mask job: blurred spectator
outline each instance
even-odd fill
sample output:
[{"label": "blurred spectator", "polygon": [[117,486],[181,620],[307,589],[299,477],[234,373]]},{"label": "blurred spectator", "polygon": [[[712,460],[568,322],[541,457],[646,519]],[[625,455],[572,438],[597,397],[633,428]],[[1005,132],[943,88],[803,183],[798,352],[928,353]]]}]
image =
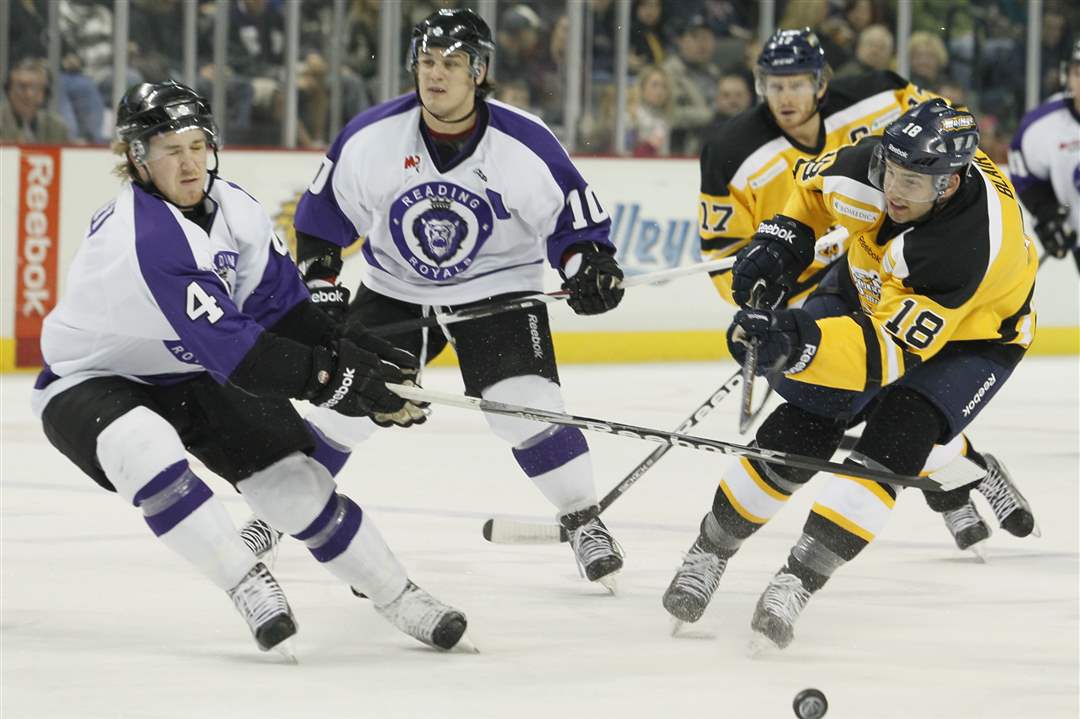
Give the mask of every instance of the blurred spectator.
[{"label": "blurred spectator", "polygon": [[711,122],[720,71],[712,60],[715,42],[715,37],[702,16],[696,15],[683,20],[677,39],[677,54],[670,56],[663,65],[668,75],[672,79],[675,109],[672,124],[671,152],[675,154],[696,155],[701,145],[703,132]]},{"label": "blurred spectator", "polygon": [[9,59],[15,62],[27,57],[44,57],[48,55],[47,42],[47,17],[48,9],[47,0],[17,0],[10,3],[9,29]]},{"label": "blurred spectator", "polygon": [[865,28],[860,34],[856,45],[855,58],[842,67],[836,73],[837,77],[862,75],[874,71],[888,70],[892,62],[894,47],[892,33],[883,25],[872,25]]},{"label": "blurred spectator", "polygon": [[641,71],[638,83],[632,95],[629,110],[629,129],[630,135],[629,146],[633,155],[637,157],[667,156],[670,152],[671,123],[673,112],[673,97],[671,80],[660,66],[648,66]]},{"label": "blurred spectator", "polygon": [[751,77],[740,71],[731,71],[723,73],[719,81],[715,106],[716,110],[713,120],[714,126],[720,122],[743,112],[752,106],[754,99]]},{"label": "blurred spectator", "polygon": [[47,63],[43,58],[23,58],[9,71],[5,84],[5,96],[0,105],[0,141],[26,143],[66,143],[69,137],[67,128],[61,116],[45,108],[51,83]]},{"label": "blurred spectator", "polygon": [[[598,82],[605,83],[613,82],[614,78],[615,16],[615,9],[614,0],[591,0],[591,37],[592,79]],[[586,42],[588,42],[589,34],[587,31]]]},{"label": "blurred spectator", "polygon": [[814,28],[829,65],[834,68],[841,67],[848,63],[853,58],[856,34],[845,20],[839,16],[834,16],[826,19]]},{"label": "blurred spectator", "polygon": [[379,33],[379,0],[350,0],[347,11],[343,36],[344,44],[344,65],[357,75],[367,80],[374,78],[377,72],[377,49]]},{"label": "blurred spectator", "polygon": [[496,57],[495,76],[500,82],[527,78],[531,68],[541,50],[541,34],[543,30],[542,20],[533,9],[524,4],[518,4],[509,8],[500,16],[498,25],[496,43],[498,50]]},{"label": "blurred spectator", "polygon": [[524,79],[514,79],[509,81],[502,81],[497,83],[494,95],[494,99],[533,114],[540,114],[537,108],[532,107],[530,87]]},{"label": "blurred spectator", "polygon": [[259,77],[277,77],[282,67],[285,37],[284,19],[278,7],[267,0],[237,0],[232,6],[229,21],[229,33],[230,37],[228,58],[231,69],[241,75],[252,78]]},{"label": "blurred spectator", "polygon": [[630,72],[635,75],[648,65],[658,65],[662,63],[667,53],[663,35],[663,5],[661,0],[635,0],[630,30],[629,63]]},{"label": "blurred spectator", "polygon": [[952,81],[947,81],[932,89],[935,92],[945,98],[952,104],[958,106],[968,106],[968,92],[959,84]]},{"label": "blurred spectator", "polygon": [[146,82],[159,82],[180,76],[182,69],[182,33],[177,30],[183,27],[182,7],[179,0],[132,0],[129,9],[129,38],[131,50],[128,62],[138,70]]},{"label": "blurred spectator", "polygon": [[870,26],[876,24],[884,25],[888,28],[892,27],[887,4],[887,0],[847,0],[844,4],[843,17],[856,36]]},{"label": "blurred spectator", "polygon": [[547,125],[560,126],[563,122],[563,93],[566,71],[566,55],[569,21],[564,14],[554,22],[546,46],[531,71],[529,80],[531,100],[538,106],[539,112]]},{"label": "blurred spectator", "polygon": [[912,32],[909,43],[910,81],[924,88],[935,88],[947,80],[945,70],[948,64],[949,56],[943,42],[939,36],[925,31]]},{"label": "blurred spectator", "polygon": [[677,9],[679,14],[688,15],[700,14],[717,38],[731,37],[747,40],[753,37],[752,27],[758,11],[754,0],[674,0],[672,9]]},{"label": "blurred spectator", "polygon": [[1063,89],[1060,80],[1060,65],[1067,60],[1071,46],[1068,34],[1068,24],[1064,9],[1055,5],[1048,5],[1043,10],[1040,62],[1041,68],[1040,74],[1041,80],[1040,99],[1044,99],[1050,95]]},{"label": "blurred spectator", "polygon": [[846,63],[851,56],[850,47],[855,35],[842,18],[837,18],[826,24],[829,12],[829,0],[789,0],[776,27],[786,29],[809,27],[815,31],[828,62],[834,69]]},{"label": "blurred spectator", "polygon": [[1002,131],[1001,123],[997,117],[991,114],[980,113],[976,116],[980,135],[979,147],[997,164],[1003,166],[1007,165],[1008,159],[1008,149],[1010,137]]},{"label": "blurred spectator", "polygon": [[616,88],[614,84],[605,83],[593,85],[588,105],[581,118],[578,129],[578,150],[585,153],[598,154],[607,154],[614,150],[613,143],[616,113],[619,109],[616,105]]}]

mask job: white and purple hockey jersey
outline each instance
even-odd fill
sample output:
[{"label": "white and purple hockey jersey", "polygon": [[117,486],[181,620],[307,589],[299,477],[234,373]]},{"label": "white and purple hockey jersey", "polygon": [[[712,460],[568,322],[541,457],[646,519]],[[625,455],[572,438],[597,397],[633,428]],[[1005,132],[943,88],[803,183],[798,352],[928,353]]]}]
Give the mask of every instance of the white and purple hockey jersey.
[{"label": "white and purple hockey jersey", "polygon": [[1059,94],[1027,113],[1011,143],[1009,153],[1010,178],[1023,199],[1033,190],[1037,191],[1042,185],[1046,196],[1052,190],[1058,204],[1069,208],[1070,223],[1073,229],[1080,231],[1080,116],[1075,107],[1072,97]]},{"label": "white and purple hockey jersey", "polygon": [[544,258],[557,269],[567,248],[582,241],[610,246],[610,219],[554,135],[539,118],[494,101],[485,101],[476,132],[448,166],[438,167],[438,155],[420,129],[421,107],[412,93],[379,105],[355,117],[336,139],[296,211],[297,230],[345,248],[362,237],[363,284],[376,292],[404,301],[426,305],[456,305],[508,292],[541,291]]},{"label": "white and purple hockey jersey", "polygon": [[131,182],[124,185],[116,199],[95,213],[72,264],[61,301],[45,319],[41,341],[45,366],[35,387],[34,408],[40,413],[51,397],[90,377],[114,375],[148,383],[174,383],[206,370],[223,384],[263,332],[309,296],[284,243],[276,237],[270,217],[242,188],[220,179],[213,182],[207,199],[212,209],[209,234],[175,207]]}]

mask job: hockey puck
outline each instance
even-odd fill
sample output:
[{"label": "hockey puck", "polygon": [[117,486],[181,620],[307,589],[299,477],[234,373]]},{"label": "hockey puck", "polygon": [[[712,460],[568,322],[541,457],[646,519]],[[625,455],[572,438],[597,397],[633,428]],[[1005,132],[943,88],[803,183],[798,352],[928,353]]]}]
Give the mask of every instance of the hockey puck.
[{"label": "hockey puck", "polygon": [[800,691],[795,697],[793,703],[794,714],[800,719],[820,719],[825,716],[828,708],[828,703],[823,692],[817,689],[811,688]]}]

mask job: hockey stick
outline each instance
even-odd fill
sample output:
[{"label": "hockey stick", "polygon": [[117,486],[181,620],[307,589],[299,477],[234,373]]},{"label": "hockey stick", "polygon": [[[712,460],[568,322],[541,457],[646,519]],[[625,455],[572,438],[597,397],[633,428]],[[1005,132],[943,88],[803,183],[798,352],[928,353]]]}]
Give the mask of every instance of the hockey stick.
[{"label": "hockey stick", "polygon": [[[763,409],[772,391],[771,384],[766,392],[766,396],[756,411],[752,408],[753,387],[759,346],[758,340],[751,340],[747,346],[742,373],[743,378],[742,397],[739,421],[739,434],[745,434]],[[844,244],[849,235],[849,231],[841,226],[825,234],[815,242],[815,254],[819,256],[840,256],[844,250]],[[751,290],[749,302],[749,307],[758,309],[761,294],[765,288],[765,279],[759,279]]]},{"label": "hockey stick", "polygon": [[[496,543],[523,544],[568,542],[569,533],[558,524],[526,522],[496,517],[486,520],[482,530],[485,540]],[[632,486],[672,448],[673,444],[665,444],[652,451],[610,491],[599,502],[599,513],[603,512]],[[683,433],[701,422],[703,418],[737,387],[742,380],[740,370],[726,381],[676,427],[675,433]]]},{"label": "hockey stick", "polygon": [[387,383],[387,387],[401,397],[409,400],[453,406],[551,424],[576,427],[595,432],[611,434],[714,453],[746,457],[760,461],[803,469],[813,472],[830,472],[850,477],[932,491],[946,491],[979,481],[986,476],[985,470],[938,473],[935,477],[918,477],[897,474],[886,470],[854,464],[842,464],[803,455],[671,432],[605,420],[601,420],[542,409],[519,406],[472,397],[431,391],[412,386]]},{"label": "hockey stick", "polygon": [[[370,328],[371,333],[381,336],[394,335],[419,329],[478,319],[510,311],[531,308],[567,299],[570,295],[565,289],[551,292],[534,294],[510,299],[496,301],[447,313],[435,313],[429,316],[400,321]],[[702,272],[712,272],[728,269],[735,263],[735,256],[631,276],[622,280],[619,286],[625,288],[662,283],[685,276]]]}]

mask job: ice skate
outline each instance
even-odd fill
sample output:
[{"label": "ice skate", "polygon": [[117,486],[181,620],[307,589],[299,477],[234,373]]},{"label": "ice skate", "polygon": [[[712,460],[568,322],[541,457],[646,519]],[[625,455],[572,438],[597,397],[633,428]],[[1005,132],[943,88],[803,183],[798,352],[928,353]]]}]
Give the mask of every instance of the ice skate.
[{"label": "ice skate", "polygon": [[228,595],[249,626],[260,650],[265,651],[273,649],[292,661],[296,661],[289,639],[297,633],[297,624],[281,588],[264,564],[260,562],[255,565],[236,586],[228,591]]},{"label": "ice skate", "polygon": [[750,648],[751,654],[755,655],[772,648],[785,649],[794,639],[794,624],[810,599],[811,593],[804,587],[800,578],[781,570],[772,579],[757,603],[751,623],[751,627],[754,632]]},{"label": "ice skate", "polygon": [[977,491],[984,496],[989,503],[1001,528],[1018,537],[1025,537],[1029,535],[1040,537],[1041,533],[1033,515],[1030,505],[1013,482],[1003,464],[991,454],[982,454],[987,463],[988,474],[976,487]]},{"label": "ice skate", "polygon": [[477,652],[475,646],[464,636],[468,624],[463,613],[439,601],[410,580],[403,591],[397,598],[382,606],[376,606],[376,611],[401,631],[431,647],[448,651],[455,648],[459,650]]},{"label": "ice skate", "polygon": [[969,498],[965,504],[956,510],[947,511],[942,513],[946,525],[953,537],[957,547],[961,550],[971,551],[982,563],[986,561],[983,542],[991,536],[991,531]]},{"label": "ice skate", "polygon": [[673,618],[672,629],[673,637],[685,623],[692,623],[698,621],[704,613],[712,596],[715,592],[725,569],[728,559],[718,555],[704,533],[700,533],[688,552],[664,594],[662,602],[664,607]]},{"label": "ice skate", "polygon": [[593,507],[559,517],[560,522],[570,535],[570,542],[580,573],[590,581],[598,582],[614,594],[617,588],[615,575],[623,567],[623,552],[601,520],[595,516],[597,508]]},{"label": "ice skate", "polygon": [[264,521],[253,516],[239,530],[241,537],[254,554],[260,560],[269,568],[273,568],[276,561],[280,540],[282,533],[274,529]]}]

